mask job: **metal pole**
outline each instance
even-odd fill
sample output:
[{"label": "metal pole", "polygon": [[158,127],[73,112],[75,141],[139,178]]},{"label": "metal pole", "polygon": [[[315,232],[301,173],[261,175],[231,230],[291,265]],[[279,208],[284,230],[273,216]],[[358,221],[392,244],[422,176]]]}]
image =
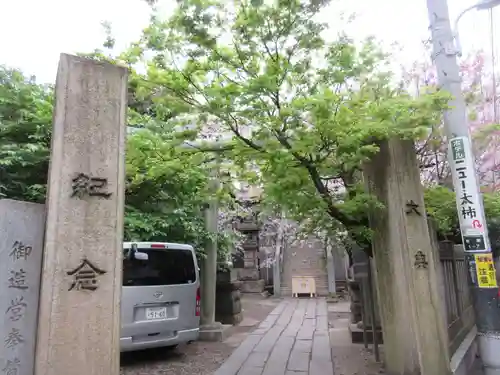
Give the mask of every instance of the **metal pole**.
[{"label": "metal pole", "polygon": [[361,296],[362,302],[362,312],[363,336],[364,346],[366,350],[368,347],[368,328],[367,330],[368,322],[368,312],[367,314],[368,308],[367,303],[368,301],[366,284],[366,278],[367,277],[363,276],[360,281],[360,286],[362,297]]},{"label": "metal pole", "polygon": [[369,296],[369,302],[371,319],[372,333],[372,340],[376,362],[380,362],[380,357],[378,340],[377,321],[376,317],[375,300],[375,295],[376,291],[373,285],[372,264],[370,256],[368,259],[368,270],[367,268],[368,275],[367,280],[368,278]]},{"label": "metal pole", "polygon": [[456,57],[457,53],[450,24],[447,0],[427,0],[427,4],[433,45],[433,59],[436,66],[441,87],[452,95],[450,103],[450,109],[445,114],[445,128],[449,145],[449,161],[452,171],[454,189],[457,196],[457,207],[460,220],[460,227],[471,279],[471,289],[473,294],[479,349],[486,375],[500,375],[500,319],[499,294],[486,225],[483,206],[475,172],[466,111],[466,105],[461,90],[461,80]]},{"label": "metal pole", "polygon": [[495,32],[494,21],[494,14],[493,9],[489,9],[490,21],[490,37],[491,49],[492,71],[493,101],[493,105],[494,123],[498,125],[498,118],[497,97],[497,91],[496,74],[495,70],[496,66],[495,39],[494,32]]}]

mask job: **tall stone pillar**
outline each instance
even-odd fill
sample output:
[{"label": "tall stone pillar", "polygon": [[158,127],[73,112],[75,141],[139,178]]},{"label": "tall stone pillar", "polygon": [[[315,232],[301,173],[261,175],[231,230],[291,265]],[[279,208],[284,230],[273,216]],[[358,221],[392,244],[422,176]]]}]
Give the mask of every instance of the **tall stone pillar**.
[{"label": "tall stone pillar", "polygon": [[216,312],[217,284],[217,257],[218,245],[216,237],[218,230],[218,209],[219,203],[217,197],[217,191],[220,184],[219,179],[219,166],[212,169],[209,189],[212,195],[205,213],[205,223],[207,231],[213,234],[214,239],[207,244],[205,257],[201,263],[201,310],[199,339],[205,341],[223,341],[226,328],[219,322],[215,321]]},{"label": "tall stone pillar", "polygon": [[417,165],[413,142],[394,139],[380,143],[380,151],[366,167],[364,175],[369,191],[386,207],[370,214],[370,224],[373,234],[374,259],[384,341],[385,362],[388,375],[446,375],[450,373],[447,333],[441,313],[438,289],[437,264],[438,260],[432,250],[423,197],[423,190]]},{"label": "tall stone pillar", "polygon": [[48,189],[44,257],[42,271],[35,367],[35,375],[119,375],[120,303],[122,283],[122,265],[125,165],[124,159],[126,126],[127,69],[62,53],[60,60],[55,91],[55,107]]}]

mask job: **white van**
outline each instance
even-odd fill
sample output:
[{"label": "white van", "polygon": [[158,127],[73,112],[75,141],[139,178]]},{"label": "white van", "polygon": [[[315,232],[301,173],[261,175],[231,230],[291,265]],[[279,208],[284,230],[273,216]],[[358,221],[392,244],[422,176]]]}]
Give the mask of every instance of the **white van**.
[{"label": "white van", "polygon": [[123,266],[123,282],[121,306],[121,330],[120,347],[122,352],[139,350],[160,347],[174,347],[181,343],[186,343],[197,340],[199,336],[200,310],[200,289],[198,265],[193,247],[185,244],[143,242],[125,242],[123,248],[124,255]]}]

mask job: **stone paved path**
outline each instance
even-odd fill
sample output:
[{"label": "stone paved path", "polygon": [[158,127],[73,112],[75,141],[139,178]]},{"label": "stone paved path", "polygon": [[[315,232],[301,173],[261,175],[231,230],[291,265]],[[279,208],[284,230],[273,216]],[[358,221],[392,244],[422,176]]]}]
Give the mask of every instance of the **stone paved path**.
[{"label": "stone paved path", "polygon": [[333,375],[333,368],[327,316],[327,305],[325,299],[286,299],[281,302],[255,330],[241,344],[213,375]]}]

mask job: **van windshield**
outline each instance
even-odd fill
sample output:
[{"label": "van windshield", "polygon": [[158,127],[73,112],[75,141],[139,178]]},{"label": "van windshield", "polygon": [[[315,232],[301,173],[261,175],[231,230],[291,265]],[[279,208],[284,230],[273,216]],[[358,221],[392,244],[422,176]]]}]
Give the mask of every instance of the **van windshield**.
[{"label": "van windshield", "polygon": [[150,286],[169,285],[190,284],[196,282],[196,277],[195,266],[192,252],[188,250],[168,249],[152,249],[148,248],[144,249],[139,248],[138,251],[148,254],[148,260],[135,260],[124,259],[123,264],[123,286]]}]

